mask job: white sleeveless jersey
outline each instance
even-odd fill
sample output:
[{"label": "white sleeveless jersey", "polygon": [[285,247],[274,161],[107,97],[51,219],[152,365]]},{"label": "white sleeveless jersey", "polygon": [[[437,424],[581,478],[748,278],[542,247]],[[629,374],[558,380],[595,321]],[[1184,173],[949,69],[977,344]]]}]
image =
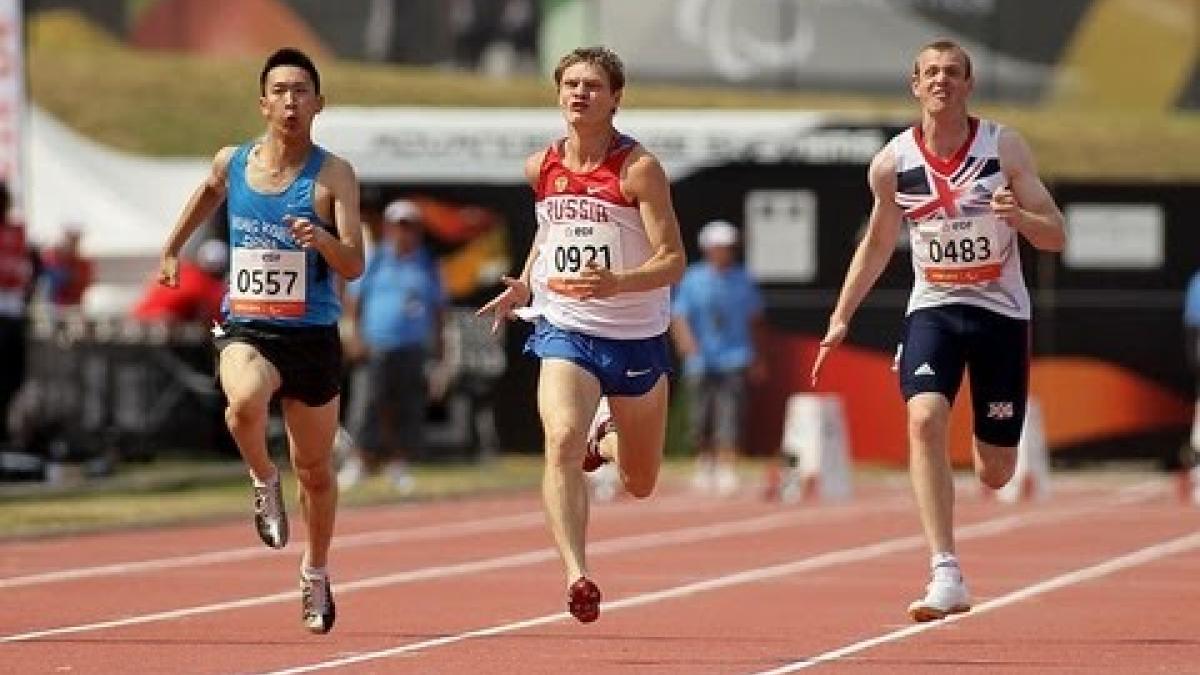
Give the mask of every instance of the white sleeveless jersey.
[{"label": "white sleeveless jersey", "polygon": [[607,158],[597,169],[587,173],[574,173],[562,165],[562,140],[547,149],[535,188],[539,254],[531,271],[534,310],[555,326],[597,337],[620,339],[639,339],[657,336],[667,331],[670,322],[669,288],[621,293],[609,298],[585,300],[570,296],[562,281],[579,275],[587,264],[593,262],[613,270],[637,268],[651,257],[652,251],[637,204],[627,199],[620,190],[620,170],[637,143],[631,138],[620,134],[614,141]]},{"label": "white sleeveless jersey", "polygon": [[896,203],[902,208],[909,231],[915,280],[906,314],[922,308],[952,304],[967,304],[982,307],[1006,316],[1021,319],[1030,319],[1030,300],[1021,269],[1018,232],[993,214],[990,203],[993,193],[1008,182],[1001,169],[998,154],[998,138],[1002,127],[994,122],[971,118],[969,140],[950,159],[943,159],[926,152],[920,127],[915,126],[894,137],[889,144],[895,158],[897,177]]}]

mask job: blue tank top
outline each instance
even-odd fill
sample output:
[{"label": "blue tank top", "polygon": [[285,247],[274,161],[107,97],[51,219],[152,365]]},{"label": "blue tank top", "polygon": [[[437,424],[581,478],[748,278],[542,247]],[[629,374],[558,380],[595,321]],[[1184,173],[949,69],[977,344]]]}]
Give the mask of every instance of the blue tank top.
[{"label": "blue tank top", "polygon": [[249,153],[257,142],[252,141],[239,146],[229,163],[227,201],[231,255],[229,281],[222,311],[227,320],[235,322],[265,322],[281,326],[327,326],[336,324],[341,313],[341,304],[336,289],[334,273],[317,250],[301,248],[293,239],[284,216],[304,217],[336,235],[335,229],[319,218],[314,207],[314,190],[326,153],[319,145],[313,147],[300,173],[287,188],[277,193],[262,193],[251,187],[246,180],[246,169]]}]

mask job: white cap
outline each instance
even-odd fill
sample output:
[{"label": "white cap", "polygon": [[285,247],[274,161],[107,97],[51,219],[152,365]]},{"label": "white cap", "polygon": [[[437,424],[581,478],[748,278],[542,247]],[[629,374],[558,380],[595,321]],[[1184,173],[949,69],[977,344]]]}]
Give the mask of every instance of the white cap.
[{"label": "white cap", "polygon": [[698,237],[699,246],[704,249],[716,246],[732,246],[738,243],[739,237],[738,230],[729,222],[722,220],[716,220],[708,223],[701,228]]},{"label": "white cap", "polygon": [[228,260],[228,250],[226,244],[222,241],[218,239],[210,239],[203,242],[196,250],[195,257],[198,264],[206,269],[215,270],[223,270]]},{"label": "white cap", "polygon": [[384,222],[397,222],[401,221],[418,222],[422,221],[422,213],[420,207],[411,201],[401,199],[393,201],[386,206],[382,214]]}]

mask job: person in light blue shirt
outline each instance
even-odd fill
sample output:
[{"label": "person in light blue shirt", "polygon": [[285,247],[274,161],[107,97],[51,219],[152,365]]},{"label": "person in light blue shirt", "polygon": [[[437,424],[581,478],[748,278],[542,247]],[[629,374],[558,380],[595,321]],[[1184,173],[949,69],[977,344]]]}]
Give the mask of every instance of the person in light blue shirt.
[{"label": "person in light blue shirt", "polygon": [[744,403],[748,381],[762,376],[758,344],[763,322],[763,302],[756,284],[736,258],[739,231],[727,221],[713,221],[701,228],[698,241],[705,259],[689,266],[673,297],[671,335],[683,362],[689,400],[691,442],[697,451],[697,468],[693,482],[697,489],[727,495],[737,490],[736,458],[741,448],[744,423]]},{"label": "person in light blue shirt", "polygon": [[[1192,277],[1185,292],[1183,319],[1187,360],[1194,373],[1200,380],[1200,269]],[[1200,462],[1196,461],[1200,453],[1200,387],[1198,387],[1194,419],[1190,439],[1191,452],[1187,460],[1190,467],[1194,501],[1200,505]]]},{"label": "person in light blue shirt", "polygon": [[339,472],[339,486],[349,488],[378,468],[385,467],[395,489],[409,493],[415,485],[407,466],[408,458],[422,449],[428,386],[425,373],[427,360],[441,360],[445,297],[437,264],[422,242],[423,219],[418,204],[400,199],[389,204],[383,211],[381,239],[368,258],[363,276],[347,288],[348,310],[353,319],[351,342],[365,359],[354,375],[354,394],[349,420],[353,437],[358,445]]}]

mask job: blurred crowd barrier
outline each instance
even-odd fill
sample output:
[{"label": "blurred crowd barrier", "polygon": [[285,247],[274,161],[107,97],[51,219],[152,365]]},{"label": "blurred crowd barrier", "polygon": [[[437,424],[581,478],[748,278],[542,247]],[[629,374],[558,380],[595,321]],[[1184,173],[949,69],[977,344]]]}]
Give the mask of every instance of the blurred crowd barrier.
[{"label": "blurred crowd barrier", "polygon": [[[0,450],[0,480],[42,480],[52,482],[106,475],[122,462],[143,462],[166,456],[203,459],[235,458],[239,455],[223,423],[224,400],[214,380],[215,357],[206,326],[196,324],[147,323],[125,318],[90,318],[79,316],[35,318],[31,323],[27,377],[8,411],[9,444]],[[492,409],[494,388],[506,365],[503,347],[475,322],[471,309],[451,309],[447,316],[448,348],[439,376],[444,395],[429,405],[426,460],[480,458],[495,454],[498,445]],[[269,426],[270,442],[274,450],[284,453],[283,428],[276,410]]]}]

